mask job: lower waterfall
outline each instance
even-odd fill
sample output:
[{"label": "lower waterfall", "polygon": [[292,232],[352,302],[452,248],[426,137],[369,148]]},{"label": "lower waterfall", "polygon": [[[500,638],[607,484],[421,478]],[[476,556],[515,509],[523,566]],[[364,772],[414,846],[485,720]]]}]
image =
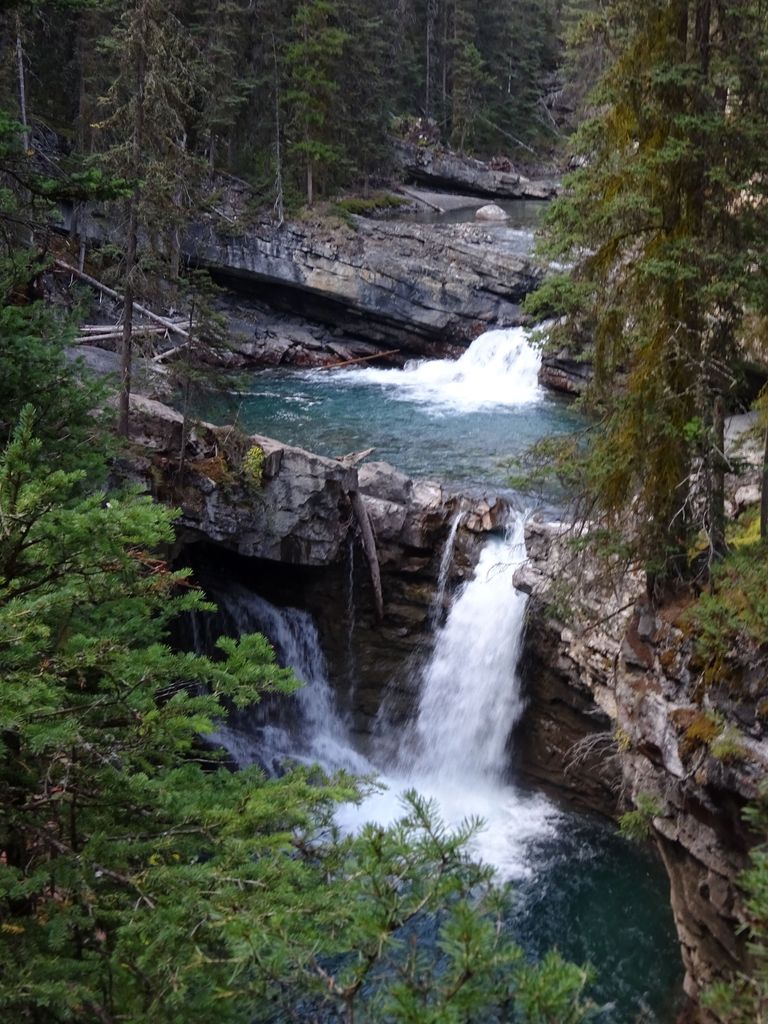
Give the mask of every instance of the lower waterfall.
[{"label": "lower waterfall", "polygon": [[360,807],[343,809],[340,818],[349,827],[372,818],[384,824],[398,816],[401,792],[410,787],[435,800],[444,819],[454,826],[469,816],[482,818],[486,825],[475,841],[475,854],[496,867],[502,877],[519,877],[528,873],[528,845],[532,839],[549,835],[556,829],[560,812],[543,796],[524,794],[508,782],[509,738],[523,711],[522,684],[517,672],[527,597],[513,587],[514,570],[525,558],[522,517],[509,526],[507,536],[486,542],[472,578],[456,594],[444,625],[438,629],[433,649],[422,668],[415,715],[394,744],[386,722],[379,724],[379,751],[398,751],[373,758],[383,770],[380,778],[387,789],[366,799]]},{"label": "lower waterfall", "polygon": [[507,758],[506,742],[523,709],[520,680],[517,671],[527,596],[511,586],[514,570],[526,558],[522,519],[517,520],[504,542],[489,542],[482,551],[472,579],[453,603],[444,626],[438,630],[433,652],[424,669],[418,711],[407,739],[412,750],[405,749],[399,763],[408,773],[453,782],[498,782],[504,777]]},{"label": "lower waterfall", "polygon": [[486,542],[472,577],[451,597],[448,613],[420,667],[405,669],[415,675],[413,706],[405,726],[382,715],[366,758],[356,749],[336,696],[348,692],[343,668],[340,687],[332,687],[316,626],[307,611],[276,607],[247,588],[203,572],[200,580],[219,608],[216,613],[197,613],[187,619],[186,643],[208,653],[220,633],[235,636],[259,630],[272,641],[281,664],[291,666],[306,685],[294,694],[267,696],[252,708],[233,712],[209,739],[225,749],[237,765],[258,763],[268,772],[279,772],[287,762],[318,763],[329,771],[340,769],[379,780],[379,786],[358,804],[341,805],[336,816],[340,827],[353,832],[370,820],[385,824],[401,816],[403,792],[411,788],[434,800],[445,823],[456,826],[468,818],[481,818],[486,825],[474,841],[474,855],[495,867],[500,878],[515,880],[515,904],[509,926],[528,955],[540,957],[553,946],[574,962],[595,964],[598,974],[593,996],[606,1005],[596,1019],[602,1024],[625,1024],[629,1020],[655,1024],[671,1024],[680,978],[676,941],[664,893],[663,869],[600,821],[557,807],[542,795],[526,790],[509,778],[510,740],[516,725],[523,729],[524,695],[517,665],[527,600],[512,585],[513,571],[524,557],[521,521],[516,521],[506,535]]},{"label": "lower waterfall", "polygon": [[417,703],[406,730],[383,723],[367,759],[354,748],[330,682],[316,627],[309,613],[293,608],[278,608],[239,584],[205,586],[218,608],[216,613],[195,613],[191,620],[192,643],[200,651],[210,651],[219,633],[236,636],[259,631],[273,643],[280,663],[293,669],[305,685],[292,696],[267,696],[246,711],[235,710],[208,740],[224,747],[239,766],[258,763],[268,772],[280,771],[286,760],[320,764],[326,771],[345,770],[361,776],[377,777],[382,788],[360,803],[339,809],[339,822],[351,830],[372,819],[384,824],[399,816],[402,792],[411,787],[434,799],[447,823],[456,825],[468,816],[481,817],[487,825],[476,841],[476,854],[496,867],[505,878],[527,874],[526,846],[533,837],[550,834],[559,814],[546,798],[521,794],[506,781],[509,736],[524,709],[517,667],[527,597],[513,588],[513,571],[525,557],[522,518],[511,524],[506,536],[486,543],[471,579],[455,594],[444,625],[437,630],[434,646],[420,669]]},{"label": "lower waterfall", "polygon": [[213,650],[215,639],[222,634],[236,637],[256,632],[262,633],[271,641],[281,666],[292,668],[303,685],[292,695],[268,695],[250,708],[232,711],[227,721],[208,737],[210,743],[222,746],[240,767],[258,762],[268,773],[280,771],[286,761],[317,763],[329,771],[343,769],[356,774],[369,774],[374,770],[368,761],[354,750],[348,742],[346,724],[338,712],[316,626],[308,612],[293,608],[279,608],[242,586],[230,583],[224,590],[204,579],[205,588],[218,607],[214,614],[195,612],[189,618],[192,645],[202,654]]}]

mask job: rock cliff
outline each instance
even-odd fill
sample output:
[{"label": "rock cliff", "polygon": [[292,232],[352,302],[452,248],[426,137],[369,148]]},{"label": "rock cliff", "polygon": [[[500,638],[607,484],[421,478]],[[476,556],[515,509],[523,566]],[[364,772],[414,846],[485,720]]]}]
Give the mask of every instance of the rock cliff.
[{"label": "rock cliff", "polygon": [[459,575],[473,564],[475,538],[500,528],[506,507],[502,500],[477,498],[447,491],[436,481],[410,479],[383,461],[358,464],[359,457],[328,458],[258,435],[240,436],[231,428],[195,422],[184,439],[184,459],[181,465],[183,418],[179,413],[157,401],[135,394],[131,399],[131,453],[117,465],[115,473],[140,485],[159,499],[181,509],[177,525],[181,544],[205,541],[245,557],[307,569],[326,568],[342,562],[358,528],[350,497],[359,493],[375,537],[378,559],[384,580],[385,614],[391,625],[402,619],[407,582],[416,579],[428,593],[416,601],[422,611],[409,610],[405,620],[410,627],[424,623],[437,575],[442,546],[454,517],[462,512],[461,557],[455,570]]},{"label": "rock cliff", "polygon": [[703,685],[685,615],[685,601],[653,611],[646,602],[644,580],[638,573],[614,577],[586,554],[579,554],[563,527],[534,521],[528,526],[529,563],[517,573],[517,585],[532,595],[526,642],[531,704],[529,735],[524,752],[527,769],[545,781],[568,785],[594,806],[645,807],[646,825],[669,873],[672,905],[686,972],[685,991],[693,998],[714,979],[744,966],[745,948],[736,931],[741,912],[736,879],[755,840],[740,817],[743,807],[757,796],[758,785],[768,769],[768,734],[757,710],[757,700],[736,703],[724,685]]},{"label": "rock cliff", "polygon": [[509,326],[520,322],[520,302],[539,280],[540,272],[532,262],[480,224],[436,225],[370,221],[357,218],[354,227],[317,222],[290,222],[281,227],[265,222],[256,225],[244,234],[230,237],[217,233],[213,225],[200,225],[186,234],[184,251],[192,261],[210,267],[223,283],[312,319],[333,324],[336,329],[357,338],[423,355],[444,354],[450,344],[465,346],[482,331],[493,326]]},{"label": "rock cliff", "polygon": [[396,161],[410,180],[430,186],[484,197],[510,199],[550,199],[559,193],[559,183],[553,179],[532,180],[517,172],[507,160],[490,164],[431,145],[420,145],[404,140],[394,140],[393,144]]}]

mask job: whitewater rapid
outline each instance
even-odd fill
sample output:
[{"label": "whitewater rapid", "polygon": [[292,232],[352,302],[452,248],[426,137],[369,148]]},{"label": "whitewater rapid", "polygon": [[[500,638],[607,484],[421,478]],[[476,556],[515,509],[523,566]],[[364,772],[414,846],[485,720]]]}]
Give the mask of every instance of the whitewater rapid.
[{"label": "whitewater rapid", "polygon": [[331,372],[334,379],[345,385],[373,384],[383,387],[390,399],[422,403],[440,414],[458,414],[497,407],[528,405],[541,399],[542,391],[538,383],[540,353],[531,343],[527,332],[522,326],[488,331],[479,336],[458,359],[411,361],[402,369],[350,368]]}]

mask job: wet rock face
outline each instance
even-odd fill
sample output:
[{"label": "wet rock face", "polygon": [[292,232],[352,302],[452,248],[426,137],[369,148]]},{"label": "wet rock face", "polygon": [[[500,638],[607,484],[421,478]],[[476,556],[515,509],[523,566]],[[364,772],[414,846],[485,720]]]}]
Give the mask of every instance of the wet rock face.
[{"label": "wet rock face", "polygon": [[[744,942],[734,933],[742,915],[735,879],[747,864],[749,847],[756,841],[742,821],[741,811],[755,796],[768,767],[768,737],[758,715],[741,706],[738,712],[728,694],[712,687],[702,696],[692,656],[691,639],[682,626],[684,606],[649,609],[642,576],[625,576],[618,587],[588,555],[575,556],[561,526],[534,522],[528,528],[529,563],[518,572],[515,583],[532,595],[526,645],[531,707],[529,718],[533,740],[526,747],[527,767],[540,778],[556,776],[558,764],[566,767],[560,782],[597,797],[619,792],[636,805],[640,795],[650,800],[654,812],[649,824],[669,874],[672,904],[686,972],[686,990],[693,998],[715,978],[725,976],[745,964]],[[697,740],[703,724],[715,719],[738,731],[743,757],[718,759],[708,744]],[[592,767],[580,757],[593,756]]]},{"label": "wet rock face", "polygon": [[[319,223],[258,224],[242,236],[230,238],[216,234],[211,227],[201,225],[189,231],[184,241],[184,251],[191,260],[213,268],[223,283],[259,293],[273,305],[290,306],[310,318],[326,322],[362,341],[402,348],[414,354],[430,354],[452,344],[465,345],[485,329],[497,325],[510,326],[520,322],[520,302],[537,284],[541,271],[480,225],[431,225],[357,220],[354,229]],[[301,347],[311,352],[313,339],[304,337]]]},{"label": "wet rock face", "polygon": [[576,396],[583,394],[587,389],[593,377],[593,370],[590,362],[578,360],[564,351],[557,354],[545,354],[542,359],[542,363],[539,373],[539,381],[541,385],[555,391]]},{"label": "wet rock face", "polygon": [[[349,495],[359,492],[374,530],[378,557],[384,578],[385,613],[390,624],[421,628],[435,587],[442,548],[455,515],[462,513],[466,525],[457,544],[456,579],[473,566],[483,534],[500,529],[507,505],[496,498],[476,499],[446,491],[438,482],[411,479],[383,461],[357,465],[354,458],[331,459],[258,435],[237,438],[231,428],[194,423],[186,439],[183,472],[179,471],[183,423],[180,413],[158,402],[135,394],[132,398],[131,439],[143,454],[133,456],[118,467],[122,477],[139,483],[162,500],[181,508],[179,528],[189,541],[197,537],[246,557],[300,567],[327,567],[343,563],[358,530]],[[247,467],[250,452],[257,452],[260,466],[257,480],[248,474]]]}]

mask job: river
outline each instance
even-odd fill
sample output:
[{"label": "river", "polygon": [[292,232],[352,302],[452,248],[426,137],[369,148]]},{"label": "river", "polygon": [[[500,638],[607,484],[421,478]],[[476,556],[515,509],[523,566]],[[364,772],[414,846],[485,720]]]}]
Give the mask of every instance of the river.
[{"label": "river", "polygon": [[[400,809],[400,794],[410,786],[435,799],[449,823],[479,814],[487,825],[476,841],[475,854],[495,866],[501,878],[515,882],[517,898],[510,927],[531,956],[556,945],[567,958],[594,964],[598,977],[591,994],[604,1008],[598,1019],[604,1024],[672,1024],[682,973],[663,869],[646,851],[627,844],[607,822],[567,809],[510,776],[510,738],[515,727],[525,727],[525,683],[517,669],[527,598],[512,586],[513,568],[525,558],[522,513],[511,517],[506,533],[487,542],[472,578],[452,596],[446,620],[438,623],[418,665],[401,669],[419,676],[406,726],[390,721],[384,692],[373,732],[363,744],[351,728],[354,707],[330,677],[315,624],[306,610],[276,607],[245,587],[209,573],[203,582],[219,606],[218,614],[193,620],[194,646],[205,651],[216,633],[264,632],[275,645],[281,662],[294,668],[306,685],[294,698],[268,698],[253,709],[233,715],[214,737],[241,764],[258,762],[271,772],[288,758],[378,776],[385,788],[360,805],[341,808],[340,823],[353,830],[366,820],[391,821]],[[330,455],[376,446],[376,454],[411,474],[428,475],[473,488],[506,485],[509,459],[538,438],[572,431],[579,421],[567,405],[541,391],[535,378],[539,359],[520,328],[489,332],[476,340],[459,360],[416,363],[399,370],[364,369],[253,373],[236,394],[206,399],[205,415],[225,420],[236,401],[240,426]]]}]

